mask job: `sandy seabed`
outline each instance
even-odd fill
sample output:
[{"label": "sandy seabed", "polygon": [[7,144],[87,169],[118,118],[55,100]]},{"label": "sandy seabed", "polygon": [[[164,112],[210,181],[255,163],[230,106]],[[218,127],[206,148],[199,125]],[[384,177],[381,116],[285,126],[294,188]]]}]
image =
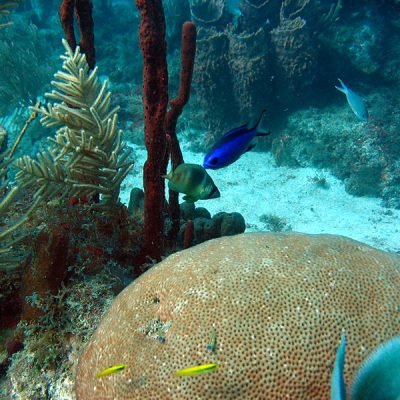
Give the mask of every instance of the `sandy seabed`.
[{"label": "sandy seabed", "polygon": [[[344,183],[326,171],[314,168],[292,168],[276,166],[271,153],[253,151],[245,154],[233,164],[223,169],[208,171],[221,193],[221,198],[198,201],[195,205],[207,208],[213,216],[216,212],[239,212],[244,216],[247,227],[246,232],[265,231],[269,228],[260,216],[271,215],[282,218],[293,231],[316,234],[325,233],[343,235],[384,250],[400,252],[400,210],[383,207],[381,199],[368,197],[356,197],[345,192]],[[142,147],[131,144],[128,145],[134,149],[135,167],[122,184],[120,197],[123,204],[128,204],[130,191],[134,187],[143,187],[142,166],[146,158],[146,150]],[[190,152],[183,144],[185,162],[202,164],[204,154]],[[321,187],[314,182],[316,177],[325,177],[328,187]]]}]

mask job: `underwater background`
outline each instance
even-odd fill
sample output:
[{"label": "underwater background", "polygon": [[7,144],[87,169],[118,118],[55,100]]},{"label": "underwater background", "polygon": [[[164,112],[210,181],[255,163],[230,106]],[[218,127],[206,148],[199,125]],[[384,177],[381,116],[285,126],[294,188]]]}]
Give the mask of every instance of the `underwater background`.
[{"label": "underwater background", "polygon": [[[0,399],[89,399],[84,362],[79,360],[90,339],[116,296],[165,257],[216,238],[252,232],[268,232],[290,238],[293,233],[342,235],[387,253],[395,272],[373,275],[378,281],[391,278],[382,291],[382,309],[370,315],[386,314],[390,321],[371,339],[357,333],[357,341],[351,338],[352,329],[369,331],[375,320],[350,327],[350,372],[345,371],[348,386],[361,361],[379,344],[399,334],[399,304],[396,295],[400,285],[400,130],[400,1],[299,0],[147,0],[63,0],[0,0]],[[329,380],[342,329],[336,321],[329,355],[327,372],[323,374],[324,388],[290,397],[283,388],[269,393],[259,370],[248,379],[258,387],[255,391],[203,392],[184,384],[172,395],[139,392],[153,381],[143,372],[132,391],[113,392],[92,398],[228,399],[329,398]],[[160,316],[140,331],[160,345],[173,346],[170,317]],[[212,329],[199,323],[199,333],[188,319],[188,336],[203,336],[207,346]],[[206,166],[206,159],[221,150],[232,159],[224,165]],[[106,366],[91,360],[86,361],[92,376],[120,361],[107,360]],[[222,335],[220,326],[214,333],[222,349],[238,345]],[[371,297],[360,300],[360,308],[377,299],[377,290],[367,284]],[[250,239],[236,260],[257,251]],[[207,273],[212,260],[190,274]],[[108,378],[117,387],[124,371]],[[216,365],[227,363],[223,357],[212,351]],[[239,276],[243,263],[232,267],[231,276]],[[180,369],[179,359],[171,357],[172,371]],[[172,173],[181,164],[185,178]],[[340,246],[334,259],[347,256]],[[276,240],[276,246],[297,247]],[[363,349],[354,356],[353,343]],[[342,315],[340,322],[358,318]],[[223,367],[206,376],[218,376]],[[198,257],[203,260],[212,248]],[[240,319],[233,310],[231,319]],[[161,374],[154,381],[167,379]],[[213,385],[203,380],[201,386]],[[120,319],[113,324],[124,326]]]}]

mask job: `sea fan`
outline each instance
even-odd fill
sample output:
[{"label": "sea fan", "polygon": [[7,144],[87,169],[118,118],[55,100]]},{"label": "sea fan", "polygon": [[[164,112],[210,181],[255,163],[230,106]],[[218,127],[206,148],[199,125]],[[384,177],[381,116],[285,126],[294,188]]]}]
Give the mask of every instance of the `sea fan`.
[{"label": "sea fan", "polygon": [[15,162],[15,167],[19,170],[16,175],[16,184],[7,194],[0,204],[0,216],[22,190],[28,188],[34,192],[31,206],[21,219],[6,231],[0,232],[0,240],[8,235],[26,221],[39,204],[57,198],[79,197],[100,194],[100,203],[96,205],[106,210],[114,207],[118,200],[120,184],[132,167],[132,163],[129,159],[130,151],[122,141],[122,131],[116,129],[118,107],[111,108],[111,93],[107,91],[108,80],[101,84],[97,76],[97,68],[90,72],[84,54],[80,53],[79,46],[74,53],[64,39],[63,43],[67,53],[63,57],[63,70],[55,74],[56,80],[51,83],[56,89],[45,96],[58,102],[42,107],[32,109],[42,115],[41,122],[48,127],[61,125],[54,138],[49,138],[50,144],[45,151],[39,152],[34,160],[28,156],[23,156]]}]

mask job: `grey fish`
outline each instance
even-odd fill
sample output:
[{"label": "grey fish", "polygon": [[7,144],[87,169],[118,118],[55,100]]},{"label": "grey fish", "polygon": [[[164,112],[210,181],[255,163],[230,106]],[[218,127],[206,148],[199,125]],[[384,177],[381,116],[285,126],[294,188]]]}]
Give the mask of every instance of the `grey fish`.
[{"label": "grey fish", "polygon": [[356,93],[347,87],[342,80],[338,78],[338,79],[342,87],[336,86],[334,87],[345,94],[349,105],[356,116],[362,121],[367,122],[369,118],[368,112],[364,103],[361,97]]}]

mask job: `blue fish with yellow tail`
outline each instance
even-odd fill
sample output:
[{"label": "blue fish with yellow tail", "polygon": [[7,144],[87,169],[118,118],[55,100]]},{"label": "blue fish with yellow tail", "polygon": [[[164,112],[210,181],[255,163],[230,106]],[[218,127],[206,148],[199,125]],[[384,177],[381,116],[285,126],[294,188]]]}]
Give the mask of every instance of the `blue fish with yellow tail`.
[{"label": "blue fish with yellow tail", "polygon": [[339,82],[340,82],[341,86],[335,86],[335,88],[345,94],[349,105],[356,116],[362,121],[367,122],[369,118],[368,111],[361,97],[356,93],[347,87],[342,80],[338,78]]},{"label": "blue fish with yellow tail", "polygon": [[[400,400],[400,335],[389,340],[377,347],[371,355],[363,362],[356,375],[353,381],[350,394],[350,400]],[[344,372],[346,340],[344,332],[337,352],[331,382],[331,400],[346,400],[346,392],[343,371]]]},{"label": "blue fish with yellow tail", "polygon": [[255,147],[256,144],[254,140],[256,136],[266,136],[270,134],[270,132],[259,132],[257,129],[266,110],[263,110],[258,120],[254,126],[249,128],[247,123],[224,134],[223,136],[212,148],[205,156],[203,163],[204,168],[213,169],[217,169],[225,167],[233,163],[239,159],[241,155]]}]

